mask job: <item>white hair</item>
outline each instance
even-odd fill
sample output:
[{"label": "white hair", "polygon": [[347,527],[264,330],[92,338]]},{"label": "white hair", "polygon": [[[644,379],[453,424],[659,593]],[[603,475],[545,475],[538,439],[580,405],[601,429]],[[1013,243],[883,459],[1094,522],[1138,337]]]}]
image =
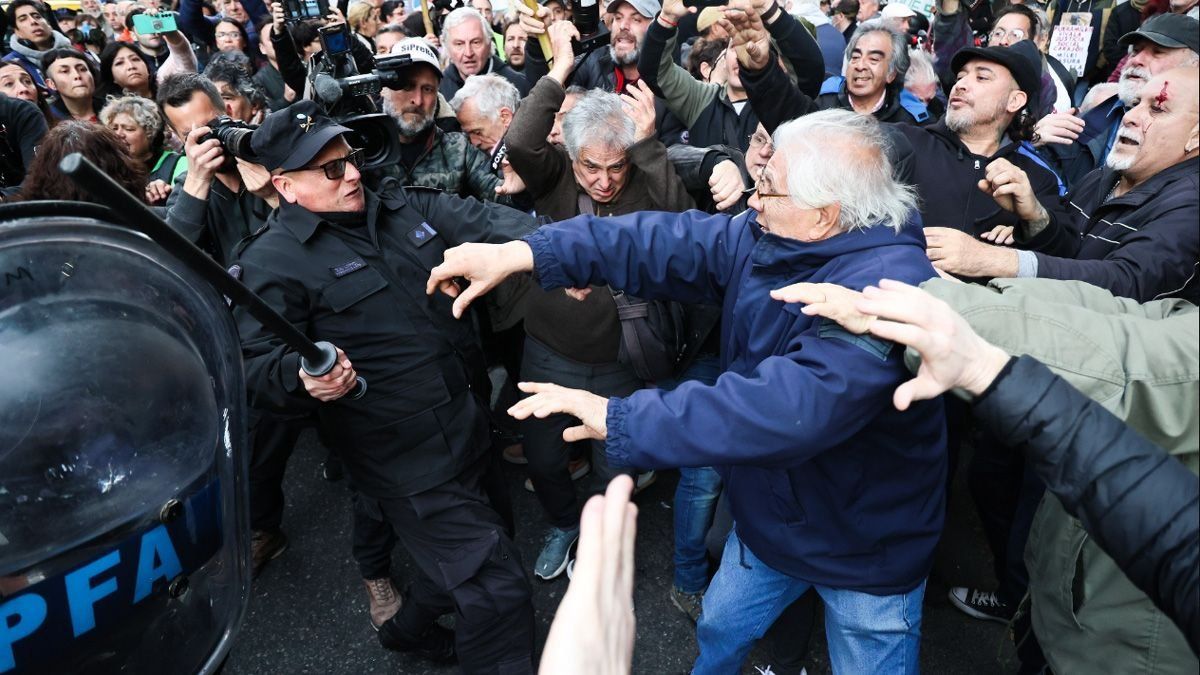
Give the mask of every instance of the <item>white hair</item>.
[{"label": "white hair", "polygon": [[900,231],[916,207],[917,197],[914,189],[895,180],[888,154],[889,142],[878,122],[871,116],[840,109],[830,109],[806,115],[777,127],[773,140],[778,152],[783,152],[787,163],[787,190],[794,203],[807,208],[819,208],[840,204],[839,224],[844,231],[884,226]]},{"label": "white hair", "polygon": [[584,94],[570,111],[563,117],[562,126],[563,141],[570,158],[576,160],[582,147],[600,146],[625,151],[635,143],[636,127],[633,119],[626,114],[619,96],[615,93],[594,89]]},{"label": "white hair", "polygon": [[904,79],[904,86],[915,86],[940,82],[935,69],[932,55],[926,49],[909,49],[910,64]]},{"label": "white hair", "polygon": [[444,20],[442,32],[440,39],[444,49],[449,47],[449,34],[451,30],[471,20],[478,21],[484,38],[489,46],[489,54],[494,54],[495,46],[492,40],[493,31],[481,13],[472,7],[466,6],[454,10],[448,14]]},{"label": "white hair", "polygon": [[494,74],[482,74],[469,77],[449,102],[456,114],[460,112],[466,100],[473,99],[478,112],[491,121],[496,121],[502,108],[506,107],[515,113],[520,103],[520,94],[518,89],[504,77]]}]

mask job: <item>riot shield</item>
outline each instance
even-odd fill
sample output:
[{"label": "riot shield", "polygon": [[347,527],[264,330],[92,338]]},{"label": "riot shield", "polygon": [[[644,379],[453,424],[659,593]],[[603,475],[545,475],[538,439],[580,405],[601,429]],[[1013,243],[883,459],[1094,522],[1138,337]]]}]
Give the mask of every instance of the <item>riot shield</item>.
[{"label": "riot shield", "polygon": [[0,206],[0,673],[49,672],[213,672],[220,667],[243,618],[250,584],[246,476],[245,399],[240,350],[235,328],[223,298],[144,236],[105,222],[106,210],[89,204],[35,203]]}]

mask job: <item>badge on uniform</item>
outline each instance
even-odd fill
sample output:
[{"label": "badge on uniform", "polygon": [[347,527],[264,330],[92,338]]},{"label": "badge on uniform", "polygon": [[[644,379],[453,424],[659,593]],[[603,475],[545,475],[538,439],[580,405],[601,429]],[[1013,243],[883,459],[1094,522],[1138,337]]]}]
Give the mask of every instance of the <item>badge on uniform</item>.
[{"label": "badge on uniform", "polygon": [[367,266],[365,262],[360,256],[351,260],[330,268],[336,278],[340,278]]},{"label": "badge on uniform", "polygon": [[421,224],[409,232],[407,236],[418,247],[423,246],[437,236],[437,232],[429,224],[422,222]]}]

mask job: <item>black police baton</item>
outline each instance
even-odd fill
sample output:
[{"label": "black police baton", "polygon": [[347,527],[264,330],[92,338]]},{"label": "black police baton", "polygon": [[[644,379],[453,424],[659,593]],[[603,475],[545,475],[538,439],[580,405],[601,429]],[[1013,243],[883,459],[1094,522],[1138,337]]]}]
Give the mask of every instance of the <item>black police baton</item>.
[{"label": "black police baton", "polygon": [[[160,218],[141,201],[128,192],[79,153],[71,153],[60,162],[59,169],[94,198],[109,208],[117,219],[132,228],[143,233],[226,296],[245,308],[263,327],[275,334],[301,355],[301,366],[307,374],[318,377],[331,371],[337,360],[335,347],[327,341],[313,342],[242,283],[228,274],[218,263]],[[347,396],[352,399],[362,398],[367,389],[367,381],[360,376],[354,389]]]}]

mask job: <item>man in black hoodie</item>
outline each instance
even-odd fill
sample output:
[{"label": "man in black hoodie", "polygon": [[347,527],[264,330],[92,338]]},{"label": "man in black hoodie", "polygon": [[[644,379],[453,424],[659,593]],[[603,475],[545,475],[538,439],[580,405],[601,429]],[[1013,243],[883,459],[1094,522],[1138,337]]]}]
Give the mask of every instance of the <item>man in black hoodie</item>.
[{"label": "man in black hoodie", "polygon": [[[1035,47],[1026,40],[1008,48],[970,48],[959,51],[952,64],[959,78],[951,94],[946,119],[922,128],[908,124],[888,125],[912,145],[912,181],[921,198],[921,213],[932,248],[936,239],[953,240],[956,235],[974,238],[989,235],[999,226],[1015,227],[1018,247],[1061,255],[1063,244],[1054,234],[1069,219],[1060,198],[1060,183],[1026,142],[1032,127],[1041,83]],[[783,70],[768,59],[768,34],[756,12],[731,9],[726,12],[749,100],[766,130],[772,133],[782,123],[823,107],[792,84]],[[1025,228],[1017,215],[1002,208],[999,202],[978,186],[987,175],[990,163],[1005,161],[1026,174],[1036,196],[1046,213],[1046,221]],[[733,7],[749,4],[739,0]]]}]

